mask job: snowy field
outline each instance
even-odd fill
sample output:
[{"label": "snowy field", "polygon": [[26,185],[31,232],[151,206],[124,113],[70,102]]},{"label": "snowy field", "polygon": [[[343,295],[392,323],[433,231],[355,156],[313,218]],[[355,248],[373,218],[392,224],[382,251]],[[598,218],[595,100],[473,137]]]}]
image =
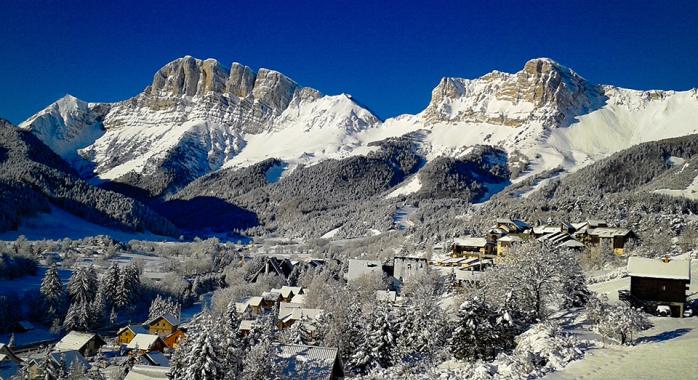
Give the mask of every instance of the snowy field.
[{"label": "snowy field", "polygon": [[[574,362],[558,372],[552,373],[544,378],[548,380],[597,379],[613,379],[617,380],[632,379],[698,379],[698,316],[688,318],[672,318],[650,317],[654,327],[640,333],[636,346],[623,346],[599,342],[598,346],[590,349],[582,360]],[[594,284],[588,287],[595,292],[608,295],[610,302],[618,302],[618,290],[629,289],[630,279],[626,277]],[[690,283],[689,295],[698,293],[698,281],[694,275]],[[693,260],[691,267],[692,273],[698,272],[698,260]],[[599,339],[593,332],[585,338]]]},{"label": "snowy field", "polygon": [[587,352],[584,359],[572,363],[560,371],[548,375],[543,379],[550,380],[596,379],[698,379],[698,317],[680,319],[676,318],[662,318],[654,317],[650,319],[655,327],[641,333],[641,337],[635,346],[608,345],[602,348],[594,348]]},{"label": "snowy field", "polygon": [[[20,295],[25,292],[39,289],[47,268],[43,267],[37,267],[37,274],[33,276],[26,276],[11,280],[7,279],[0,279],[0,294],[5,294],[9,292],[13,292]],[[63,268],[58,268],[58,276],[64,284],[67,284],[72,272],[70,270]]]}]

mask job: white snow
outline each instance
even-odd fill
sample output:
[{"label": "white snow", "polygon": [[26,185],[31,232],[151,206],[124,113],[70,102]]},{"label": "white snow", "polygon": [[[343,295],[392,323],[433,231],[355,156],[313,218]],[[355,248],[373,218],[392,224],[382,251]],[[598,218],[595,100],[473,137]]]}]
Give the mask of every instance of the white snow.
[{"label": "white snow", "polygon": [[341,226],[340,226],[329,231],[320,237],[323,239],[330,239],[336,236],[339,231],[341,230]]},{"label": "white snow", "polygon": [[422,185],[418,175],[414,175],[411,179],[404,181],[388,194],[387,193],[386,198],[393,198],[402,195],[406,195],[414,193],[420,190]]}]

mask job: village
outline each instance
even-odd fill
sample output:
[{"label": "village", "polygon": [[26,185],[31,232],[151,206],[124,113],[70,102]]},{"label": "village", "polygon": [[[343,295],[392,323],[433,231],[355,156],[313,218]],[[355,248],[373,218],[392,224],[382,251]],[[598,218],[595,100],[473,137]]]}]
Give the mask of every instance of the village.
[{"label": "village", "polygon": [[[188,349],[209,334],[224,336],[240,356],[253,351],[266,341],[265,353],[282,378],[324,379],[335,380],[399,364],[380,358],[356,359],[359,349],[352,346],[351,360],[346,360],[350,347],[322,345],[329,341],[362,346],[367,341],[348,343],[346,339],[327,339],[330,324],[342,313],[324,298],[332,298],[333,288],[357,304],[344,306],[347,300],[332,301],[358,313],[367,313],[366,321],[373,322],[385,313],[395,320],[412,316],[406,310],[419,309],[422,298],[432,301],[443,315],[443,335],[429,345],[453,344],[461,320],[464,297],[489,286],[487,274],[512,265],[507,259],[522,246],[535,248],[542,255],[583,255],[595,250],[606,250],[609,256],[624,258],[638,236],[630,229],[614,227],[601,220],[532,226],[520,220],[497,219],[485,236],[463,236],[436,245],[430,255],[397,255],[388,260],[315,257],[310,254],[254,254],[238,249],[227,263],[239,273],[245,267],[246,274],[234,280],[254,284],[276,284],[280,286],[254,288],[260,292],[229,300],[219,285],[204,287],[200,276],[200,291],[192,293],[202,300],[199,310],[183,316],[181,299],[157,296],[151,303],[146,320],[125,323],[114,315],[102,326],[76,323],[72,329],[64,327],[62,335],[51,341],[16,343],[37,328],[35,321],[20,320],[12,327],[9,341],[0,343],[0,378],[43,379],[75,378],[144,379],[188,378],[172,375],[182,370],[178,351]],[[691,256],[675,257],[659,255],[655,258],[629,256],[621,276],[630,282],[607,297],[620,304],[653,317],[691,318]],[[577,310],[595,297],[581,284],[570,297],[577,297],[564,306],[568,310]],[[528,317],[528,326],[554,314],[539,309],[540,315]],[[241,374],[247,371],[244,358],[234,362]],[[424,357],[428,352],[411,353],[405,357]],[[100,274],[99,282],[105,283],[109,274]],[[66,292],[72,297],[78,297],[69,286]],[[166,276],[156,276],[158,282],[168,281]],[[200,326],[210,324],[213,333]],[[42,292],[47,280],[47,274],[42,281]],[[458,359],[472,356],[453,354]],[[229,277],[227,289],[234,288]],[[555,265],[539,261],[540,266]],[[426,286],[428,295],[420,290]]]}]

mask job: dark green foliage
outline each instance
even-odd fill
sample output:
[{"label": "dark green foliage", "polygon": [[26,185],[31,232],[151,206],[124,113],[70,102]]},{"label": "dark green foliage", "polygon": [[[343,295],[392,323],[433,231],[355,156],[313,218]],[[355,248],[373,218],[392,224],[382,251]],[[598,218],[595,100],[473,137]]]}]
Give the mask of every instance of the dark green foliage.
[{"label": "dark green foliage", "polygon": [[159,234],[174,235],[178,232],[171,223],[141,203],[117,193],[96,188],[79,179],[76,173],[59,157],[30,133],[19,129],[7,123],[0,125],[0,149],[2,161],[0,165],[0,230],[16,228],[20,218],[41,211],[48,211],[48,203],[53,204],[89,221],[113,227],[139,231],[148,230]]}]

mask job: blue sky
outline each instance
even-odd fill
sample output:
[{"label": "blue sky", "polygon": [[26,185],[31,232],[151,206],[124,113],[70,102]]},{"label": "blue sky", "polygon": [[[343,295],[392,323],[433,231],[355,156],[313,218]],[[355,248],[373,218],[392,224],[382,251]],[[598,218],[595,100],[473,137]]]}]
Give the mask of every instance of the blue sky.
[{"label": "blue sky", "polygon": [[66,93],[88,101],[119,101],[135,95],[149,84],[155,71],[169,61],[186,54],[201,58],[216,58],[227,66],[234,60],[255,68],[264,67],[280,70],[301,84],[329,94],[348,92],[383,118],[421,111],[429,101],[431,91],[443,75],[473,78],[493,70],[518,71],[529,58],[548,56],[572,68],[591,81],[641,89],[686,89],[698,87],[698,1],[581,1],[574,5],[572,1],[350,1],[337,0],[323,1],[139,1],[3,0],[0,5],[0,116],[18,123]]}]

